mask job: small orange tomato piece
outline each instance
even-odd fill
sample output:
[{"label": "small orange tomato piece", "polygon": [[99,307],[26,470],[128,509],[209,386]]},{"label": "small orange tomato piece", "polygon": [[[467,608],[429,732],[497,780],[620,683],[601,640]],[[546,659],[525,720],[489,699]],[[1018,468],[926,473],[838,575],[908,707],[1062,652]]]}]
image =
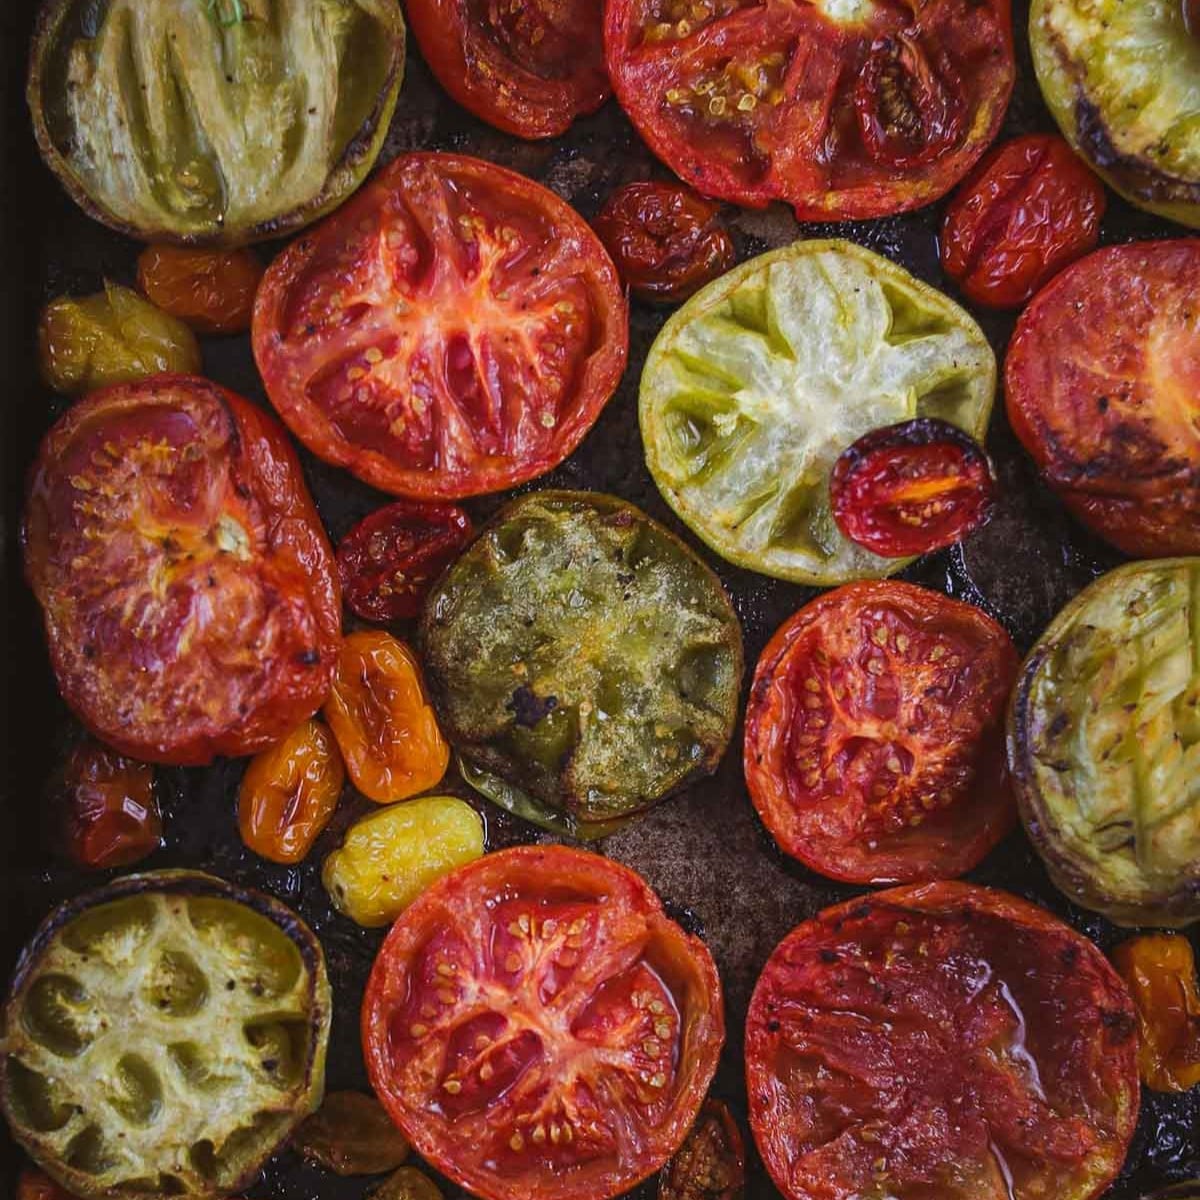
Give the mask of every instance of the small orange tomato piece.
[{"label": "small orange tomato piece", "polygon": [[16,1188],[16,1200],[78,1200],[75,1196],[38,1168],[27,1167],[21,1171]]},{"label": "small orange tomato piece", "polygon": [[239,828],[245,845],[261,857],[284,865],[302,862],[333,815],[345,782],[345,770],[339,750],[327,727],[311,718],[294,729],[284,740],[253,758],[243,778],[239,795]]},{"label": "small orange tomato piece", "polygon": [[331,693],[323,711],[340,748],[353,783],[360,792],[380,804],[404,800],[438,784],[449,765],[449,748],[440,732],[424,686],[418,662],[411,648],[383,631],[361,631],[346,637],[335,671]]},{"label": "small orange tomato piece", "polygon": [[215,334],[242,333],[250,328],[255,296],[265,269],[258,257],[250,249],[208,250],[152,244],[138,258],[138,280],[140,288],[154,304],[199,332]]},{"label": "small orange tomato piece", "polygon": [[1139,1070],[1145,1086],[1160,1092],[1182,1092],[1200,1083],[1200,1003],[1193,950],[1188,938],[1180,935],[1155,934],[1136,937],[1120,944],[1113,953],[1114,964],[1132,994],[1137,1011],[1140,1033]]}]

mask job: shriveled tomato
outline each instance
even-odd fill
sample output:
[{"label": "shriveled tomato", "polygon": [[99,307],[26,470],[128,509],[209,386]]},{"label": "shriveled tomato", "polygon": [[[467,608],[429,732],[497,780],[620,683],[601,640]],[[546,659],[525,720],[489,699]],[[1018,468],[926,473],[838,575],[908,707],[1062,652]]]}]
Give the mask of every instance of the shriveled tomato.
[{"label": "shriveled tomato", "polygon": [[787,1200],[843,1200],[863,1196],[935,1196],[942,1200],[1005,1200],[1033,1196],[1088,1200],[1104,1191],[1122,1165],[1137,1119],[1136,1023],[1128,993],[1097,947],[1055,917],[1004,892],[955,882],[885,891],[830,908],[794,929],[774,951],[756,985],[747,1017],[746,1058],[751,1128],[770,1173]]},{"label": "shriveled tomato", "polygon": [[619,189],[610,196],[593,223],[596,230],[613,259],[623,280],[639,298],[654,302],[679,302],[733,266],[737,258],[730,234],[718,217],[720,207],[681,185],[652,182],[634,182]]},{"label": "shriveled tomato", "polygon": [[1021,315],[1005,363],[1007,413],[1013,429],[1039,467],[1045,480],[1080,521],[1124,552],[1140,558],[1200,554],[1200,425],[1195,418],[1196,397],[1200,394],[1200,320],[1194,281],[1200,277],[1200,237],[1156,242],[1137,242],[1103,248],[1067,268],[1039,293]]},{"label": "shriveled tomato", "polygon": [[985,451],[969,435],[947,422],[931,418],[921,418],[871,431],[853,442],[837,459],[830,478],[831,510],[837,525],[848,539],[880,556],[900,558],[932,552],[958,541],[987,520],[995,497],[995,477]]},{"label": "shriveled tomato", "polygon": [[1136,937],[1119,944],[1113,952],[1113,962],[1131,992],[1137,1012],[1140,1035],[1139,1065],[1142,1081],[1153,1090],[1163,1092],[1182,1092],[1200,1083],[1200,1000],[1194,955],[1190,942],[1182,935],[1155,934]]},{"label": "shriveled tomato", "polygon": [[621,379],[627,355],[628,314],[617,273],[600,242],[583,220],[554,194],[520,175],[466,156],[424,153],[401,156],[326,223],[297,240],[269,268],[255,306],[254,352],[272,402],[294,432],[314,453],[384,490],[419,499],[453,499],[511,487],[552,469],[578,446]]},{"label": "shriveled tomato", "polygon": [[947,207],[941,230],[940,249],[943,268],[970,300],[983,306],[1000,309],[1020,307],[1059,270],[1096,247],[1107,196],[1101,183],[1060,136],[1036,134],[1013,139],[992,151],[980,163]]},{"label": "shriveled tomato", "polygon": [[256,254],[249,249],[207,250],[168,245],[151,245],[138,258],[138,283],[144,293],[161,309],[202,333],[223,334],[244,332],[250,328],[255,295],[265,269]]},{"label": "shriveled tomato", "polygon": [[531,846],[491,854],[433,884],[394,924],[372,970],[363,1010],[363,1047],[373,1088],[420,1154],[450,1178],[486,1200],[608,1200],[659,1169],[678,1148],[695,1119],[715,1069],[724,1035],[722,999],[715,965],[706,947],[668,918],[651,888],[631,870],[597,855],[559,846]]},{"label": "shriveled tomato", "polygon": [[311,718],[295,728],[280,742],[254,758],[243,777],[239,794],[239,829],[245,845],[261,857],[286,865],[303,861],[333,815],[345,783],[345,770],[339,750],[327,727]]},{"label": "shriveled tomato", "polygon": [[710,1099],[706,1101],[697,1120],[683,1145],[660,1175],[658,1200],[741,1200],[744,1193],[745,1171],[744,1141],[737,1123],[724,1102]]},{"label": "shriveled tomato", "polygon": [[336,552],[345,603],[362,619],[381,623],[414,618],[419,614],[430,585],[473,537],[473,526],[467,513],[457,506],[398,501],[368,515],[343,538]]},{"label": "shriveled tomato", "polygon": [[409,1145],[375,1098],[359,1092],[338,1091],[326,1094],[319,1110],[301,1124],[292,1140],[291,1148],[305,1159],[341,1176],[377,1175],[395,1170],[409,1155]]},{"label": "shriveled tomato", "polygon": [[576,117],[596,110],[611,93],[600,41],[603,0],[409,0],[404,10],[424,58],[441,84],[457,102],[485,121],[506,132],[529,139],[554,137],[564,133]]},{"label": "shriveled tomato", "polygon": [[325,714],[356,789],[379,804],[403,800],[439,783],[449,766],[449,748],[441,734],[427,696],[417,659],[409,647],[389,634],[375,631],[360,631],[347,636],[338,659]]},{"label": "shriveled tomato", "polygon": [[18,1178],[16,1190],[16,1200],[78,1200],[73,1195],[42,1171],[31,1167],[22,1170]]},{"label": "shriveled tomato", "polygon": [[912,584],[887,581],[852,584],[828,592],[803,607],[778,630],[759,659],[747,712],[744,757],[747,784],[756,809],[782,850],[831,878],[858,883],[905,882],[955,877],[973,868],[1014,825],[1015,807],[1005,766],[1003,726],[1006,702],[1020,663],[1011,639],[995,621],[973,606]]},{"label": "shriveled tomato", "polygon": [[284,430],[262,410],[204,379],[161,376],[93,393],[70,409],[46,435],[32,474],[23,532],[27,576],[42,607],[54,670],[64,697],[94,734],[123,753],[153,762],[199,765],[218,755],[242,756],[270,746],[313,713],[325,699],[340,638],[341,608],[333,557]]},{"label": "shriveled tomato", "polygon": [[427,1174],[414,1167],[401,1167],[368,1194],[370,1200],[443,1200],[442,1192]]},{"label": "shriveled tomato", "polygon": [[618,99],[653,151],[683,179],[707,194],[758,208],[775,199],[792,204],[801,220],[867,218],[919,207],[943,195],[969,170],[998,131],[1015,77],[1009,0],[943,0],[921,5],[878,0],[810,3],[788,0],[613,0],[606,6],[605,53]]}]

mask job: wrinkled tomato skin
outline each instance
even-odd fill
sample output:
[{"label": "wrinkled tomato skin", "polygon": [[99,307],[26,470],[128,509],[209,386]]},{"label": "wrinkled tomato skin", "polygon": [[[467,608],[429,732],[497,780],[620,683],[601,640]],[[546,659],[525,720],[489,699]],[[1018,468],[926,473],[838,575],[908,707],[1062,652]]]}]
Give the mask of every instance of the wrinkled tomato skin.
[{"label": "wrinkled tomato skin", "polygon": [[803,607],[776,632],[758,661],[746,717],[744,769],[753,804],[777,843],[788,854],[827,877],[850,883],[875,884],[953,878],[973,868],[1014,827],[1015,807],[1005,764],[1003,737],[1005,706],[1020,664],[1016,650],[1006,631],[976,607],[906,582],[886,581],[850,584],[828,592]]},{"label": "wrinkled tomato skin", "polygon": [[467,513],[457,506],[398,501],[366,516],[338,543],[337,560],[345,604],[363,620],[380,623],[412,619],[420,614],[428,588],[474,537],[473,525]]},{"label": "wrinkled tomato skin", "polygon": [[610,1200],[655,1173],[680,1146],[700,1110],[724,1041],[724,1014],[717,969],[706,947],[668,918],[650,887],[627,867],[586,851],[549,845],[517,847],[488,855],[436,882],[398,917],[379,953],[367,985],[362,1014],[363,1048],[372,1087],[417,1152],[445,1175],[484,1200]]},{"label": "wrinkled tomato skin", "polygon": [[555,194],[519,174],[465,155],[416,152],[398,157],[331,218],[293,243],[269,268],[257,297],[252,339],[254,354],[270,400],[291,430],[313,453],[384,491],[416,500],[455,500],[514,487],[552,469],[578,447],[620,382],[628,351],[628,306],[615,268],[590,226]]},{"label": "wrinkled tomato skin", "polygon": [[341,602],[332,552],[304,484],[299,463],[281,427],[261,409],[208,381],[193,377],[160,376],[92,393],[69,410],[46,435],[31,474],[22,534],[27,578],[42,607],[52,663],[63,697],[93,734],[125,755],[157,764],[204,765],[217,756],[243,756],[268,747],[321,706],[327,694],[340,639]]},{"label": "wrinkled tomato skin", "polygon": [[1127,989],[1095,946],[1049,913],[1004,892],[955,881],[881,891],[825,910],[794,929],[771,954],[752,995],[747,1018],[745,1052],[751,1129],[770,1174],[787,1200],[845,1200],[864,1195],[935,1195],[946,1200],[1001,1200],[1014,1195],[1089,1200],[1103,1193],[1121,1168],[1136,1124],[1139,1100],[1136,1024]]},{"label": "wrinkled tomato skin", "polygon": [[409,0],[405,7],[407,20],[424,58],[443,88],[463,107],[500,130],[527,139],[551,138],[563,134],[577,117],[598,109],[611,93],[601,49],[602,0],[523,0],[519,4],[498,0]]},{"label": "wrinkled tomato skin", "polygon": [[971,302],[993,309],[1018,309],[1059,271],[1096,247],[1107,202],[1104,186],[1060,136],[1037,134],[1016,138],[996,148],[982,160],[947,207],[941,230],[940,249],[943,268]]},{"label": "wrinkled tomato skin", "polygon": [[736,255],[731,237],[718,218],[719,206],[678,185],[650,182],[634,182],[619,189],[609,197],[593,224],[623,279],[636,297],[654,303],[678,303],[735,265]]},{"label": "wrinkled tomato skin", "polygon": [[972,438],[948,423],[926,417],[875,430],[858,439],[839,456],[831,475],[831,507],[835,521],[846,537],[880,556],[900,558],[925,554],[950,545],[982,526],[991,514],[996,488],[994,472],[985,452]]},{"label": "wrinkled tomato skin", "polygon": [[1021,313],[1005,362],[1006,408],[1012,428],[1048,484],[1079,521],[1123,552],[1138,559],[1200,554],[1200,428],[1194,418],[1195,397],[1200,394],[1200,323],[1196,319],[1195,279],[1200,278],[1200,237],[1103,247],[1059,273]]},{"label": "wrinkled tomato skin", "polygon": [[247,248],[231,250],[206,250],[167,245],[151,245],[138,257],[138,285],[156,306],[185,323],[198,332],[209,334],[232,334],[245,332],[250,329],[256,292],[265,269],[255,253]]},{"label": "wrinkled tomato skin", "polygon": [[698,1118],[680,1150],[660,1175],[658,1200],[743,1200],[745,1180],[745,1153],[742,1132],[727,1105],[719,1100],[710,1099],[705,1101]]}]

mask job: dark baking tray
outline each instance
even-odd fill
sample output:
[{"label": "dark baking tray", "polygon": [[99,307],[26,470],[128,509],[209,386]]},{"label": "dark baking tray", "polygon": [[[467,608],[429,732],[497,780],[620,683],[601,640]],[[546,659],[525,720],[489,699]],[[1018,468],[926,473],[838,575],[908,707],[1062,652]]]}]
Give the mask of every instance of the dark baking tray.
[{"label": "dark baking tray", "polygon": [[[41,435],[65,405],[36,382],[33,329],[40,304],[63,291],[95,291],[105,277],[131,284],[137,246],[85,217],[59,188],[37,156],[23,100],[26,52],[35,3],[7,0],[0,15],[4,97],[0,112],[0,338],[3,390],[0,406],[6,600],[2,724],[4,823],[0,835],[0,975],[6,977],[24,940],[52,904],[98,882],[53,860],[41,835],[46,780],[80,731],[54,692],[36,609],[21,580],[17,533],[23,478]],[[714,1090],[745,1117],[741,1028],[757,972],[777,942],[796,923],[854,890],[833,885],[783,858],[763,832],[740,777],[740,728],[718,776],[661,806],[602,845],[603,851],[641,871],[684,924],[705,936],[716,956],[725,988],[730,1035]],[[268,891],[297,908],[317,929],[327,952],[337,1000],[328,1077],[331,1087],[365,1087],[356,1018],[363,981],[381,937],[332,914],[319,879],[319,863],[367,802],[347,800],[307,863],[295,869],[263,863],[244,849],[236,832],[233,801],[244,763],[230,760],[206,769],[162,770],[168,844],[146,866],[195,866]],[[1043,488],[1012,436],[999,402],[988,440],[1003,484],[1003,503],[991,524],[960,547],[919,562],[905,577],[975,602],[999,618],[1024,651],[1059,607],[1119,558],[1073,524]],[[456,149],[510,166],[552,187],[589,218],[615,185],[664,173],[613,102],[552,143],[524,144],[476,122],[444,95],[414,51],[383,159],[413,148]],[[771,632],[814,592],[729,567],[704,550],[664,505],[645,469],[635,411],[640,364],[664,316],[635,303],[632,316],[630,370],[592,433],[571,460],[537,484],[617,492],[683,534],[719,571],[740,614],[751,668]],[[742,259],[803,236],[847,236],[890,257],[932,284],[955,294],[939,270],[936,237],[940,205],[914,215],[846,225],[800,226],[777,205],[763,212],[728,210]],[[1132,1200],[1155,1186],[1200,1174],[1200,1088],[1180,1098],[1145,1093],[1137,1136],[1111,1200]],[[1058,913],[1107,949],[1124,934],[1105,921],[1066,902],[1052,887],[1022,833],[1016,833],[970,877],[1028,897]],[[248,1195],[293,1200],[358,1200],[373,1181],[334,1179],[283,1153]],[[345,474],[305,455],[309,483],[333,539],[385,498]],[[246,338],[207,340],[205,370],[222,384],[265,404]],[[1027,9],[1017,4],[1020,76],[1003,135],[1053,128],[1035,83],[1024,33]],[[1110,197],[1104,242],[1177,235],[1183,231]],[[490,848],[542,837],[534,828],[486,807]],[[751,1146],[748,1200],[777,1198]],[[1009,317],[977,313],[999,356],[1013,327]],[[5,1133],[0,1146],[8,1196],[19,1161]],[[498,496],[467,505],[482,519],[501,502]],[[460,782],[448,778],[445,786],[485,808]],[[631,1194],[651,1198],[652,1185]]]}]

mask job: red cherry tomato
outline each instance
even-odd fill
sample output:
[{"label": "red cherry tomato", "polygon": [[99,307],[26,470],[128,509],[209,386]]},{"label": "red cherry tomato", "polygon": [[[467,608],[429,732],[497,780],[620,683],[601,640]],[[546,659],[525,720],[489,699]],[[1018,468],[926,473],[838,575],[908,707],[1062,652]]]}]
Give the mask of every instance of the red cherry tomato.
[{"label": "red cherry tomato", "polygon": [[784,851],[825,876],[854,883],[907,882],[959,876],[974,867],[1014,825],[1015,809],[1005,766],[1003,726],[1006,702],[1018,672],[1018,655],[1006,631],[976,607],[911,584],[887,581],[852,584],[828,592],[803,607],[775,633],[758,662],[747,712],[744,763],[750,796],[768,829]]},{"label": "red cherry tomato", "polygon": [[442,878],[399,916],[379,954],[368,983],[361,1026],[371,1086],[417,1151],[445,1175],[484,1200],[608,1200],[652,1174],[677,1150],[695,1119],[714,1073],[724,1035],[722,999],[715,966],[705,946],[670,920],[650,887],[632,871],[598,855],[559,846],[532,846],[493,853]]},{"label": "red cherry tomato", "polygon": [[995,479],[986,453],[971,437],[947,422],[926,417],[875,430],[858,439],[837,458],[831,477],[831,502],[834,519],[846,537],[878,555],[898,558],[929,553],[961,539],[987,521],[995,494]]},{"label": "red cherry tomato", "polygon": [[733,266],[736,259],[732,238],[718,219],[719,206],[678,185],[650,182],[634,182],[619,189],[610,196],[593,224],[624,281],[638,297],[648,301],[674,303],[682,300]]},{"label": "red cherry tomato", "polygon": [[986,156],[947,207],[941,233],[941,258],[944,269],[972,302],[996,309],[1020,307],[1059,270],[1096,247],[1107,200],[1103,185],[1060,136],[1038,134],[1017,138],[1000,146]]},{"label": "red cherry tomato", "polygon": [[1139,1100],[1136,1023],[1128,992],[1096,946],[1054,917],[1006,893],[957,882],[879,892],[826,910],[793,930],[773,952],[754,990],[746,1024],[746,1057],[751,1127],[766,1165],[786,1200],[845,1200],[858,1196],[936,1197],[940,1200],[1008,1200],[1019,1197],[1089,1200],[1103,1192],[1121,1168],[1136,1124]]},{"label": "red cherry tomato", "polygon": [[466,156],[422,152],[399,157],[327,221],[295,242],[272,265],[258,294],[253,335],[255,356],[272,402],[294,432],[315,454],[382,489],[417,499],[452,499],[509,488],[551,470],[578,446],[618,384],[625,366],[628,340],[627,307],[614,266],[592,229],[553,193],[517,174]]},{"label": "red cherry tomato", "polygon": [[336,551],[345,604],[364,620],[383,623],[414,618],[420,613],[426,593],[433,582],[474,536],[470,517],[459,507],[398,501],[368,515],[343,538]]},{"label": "red cherry tomato", "polygon": [[138,286],[155,305],[201,333],[225,334],[245,332],[250,328],[255,295],[265,268],[251,249],[209,250],[167,245],[153,245],[146,248],[138,258]]}]

